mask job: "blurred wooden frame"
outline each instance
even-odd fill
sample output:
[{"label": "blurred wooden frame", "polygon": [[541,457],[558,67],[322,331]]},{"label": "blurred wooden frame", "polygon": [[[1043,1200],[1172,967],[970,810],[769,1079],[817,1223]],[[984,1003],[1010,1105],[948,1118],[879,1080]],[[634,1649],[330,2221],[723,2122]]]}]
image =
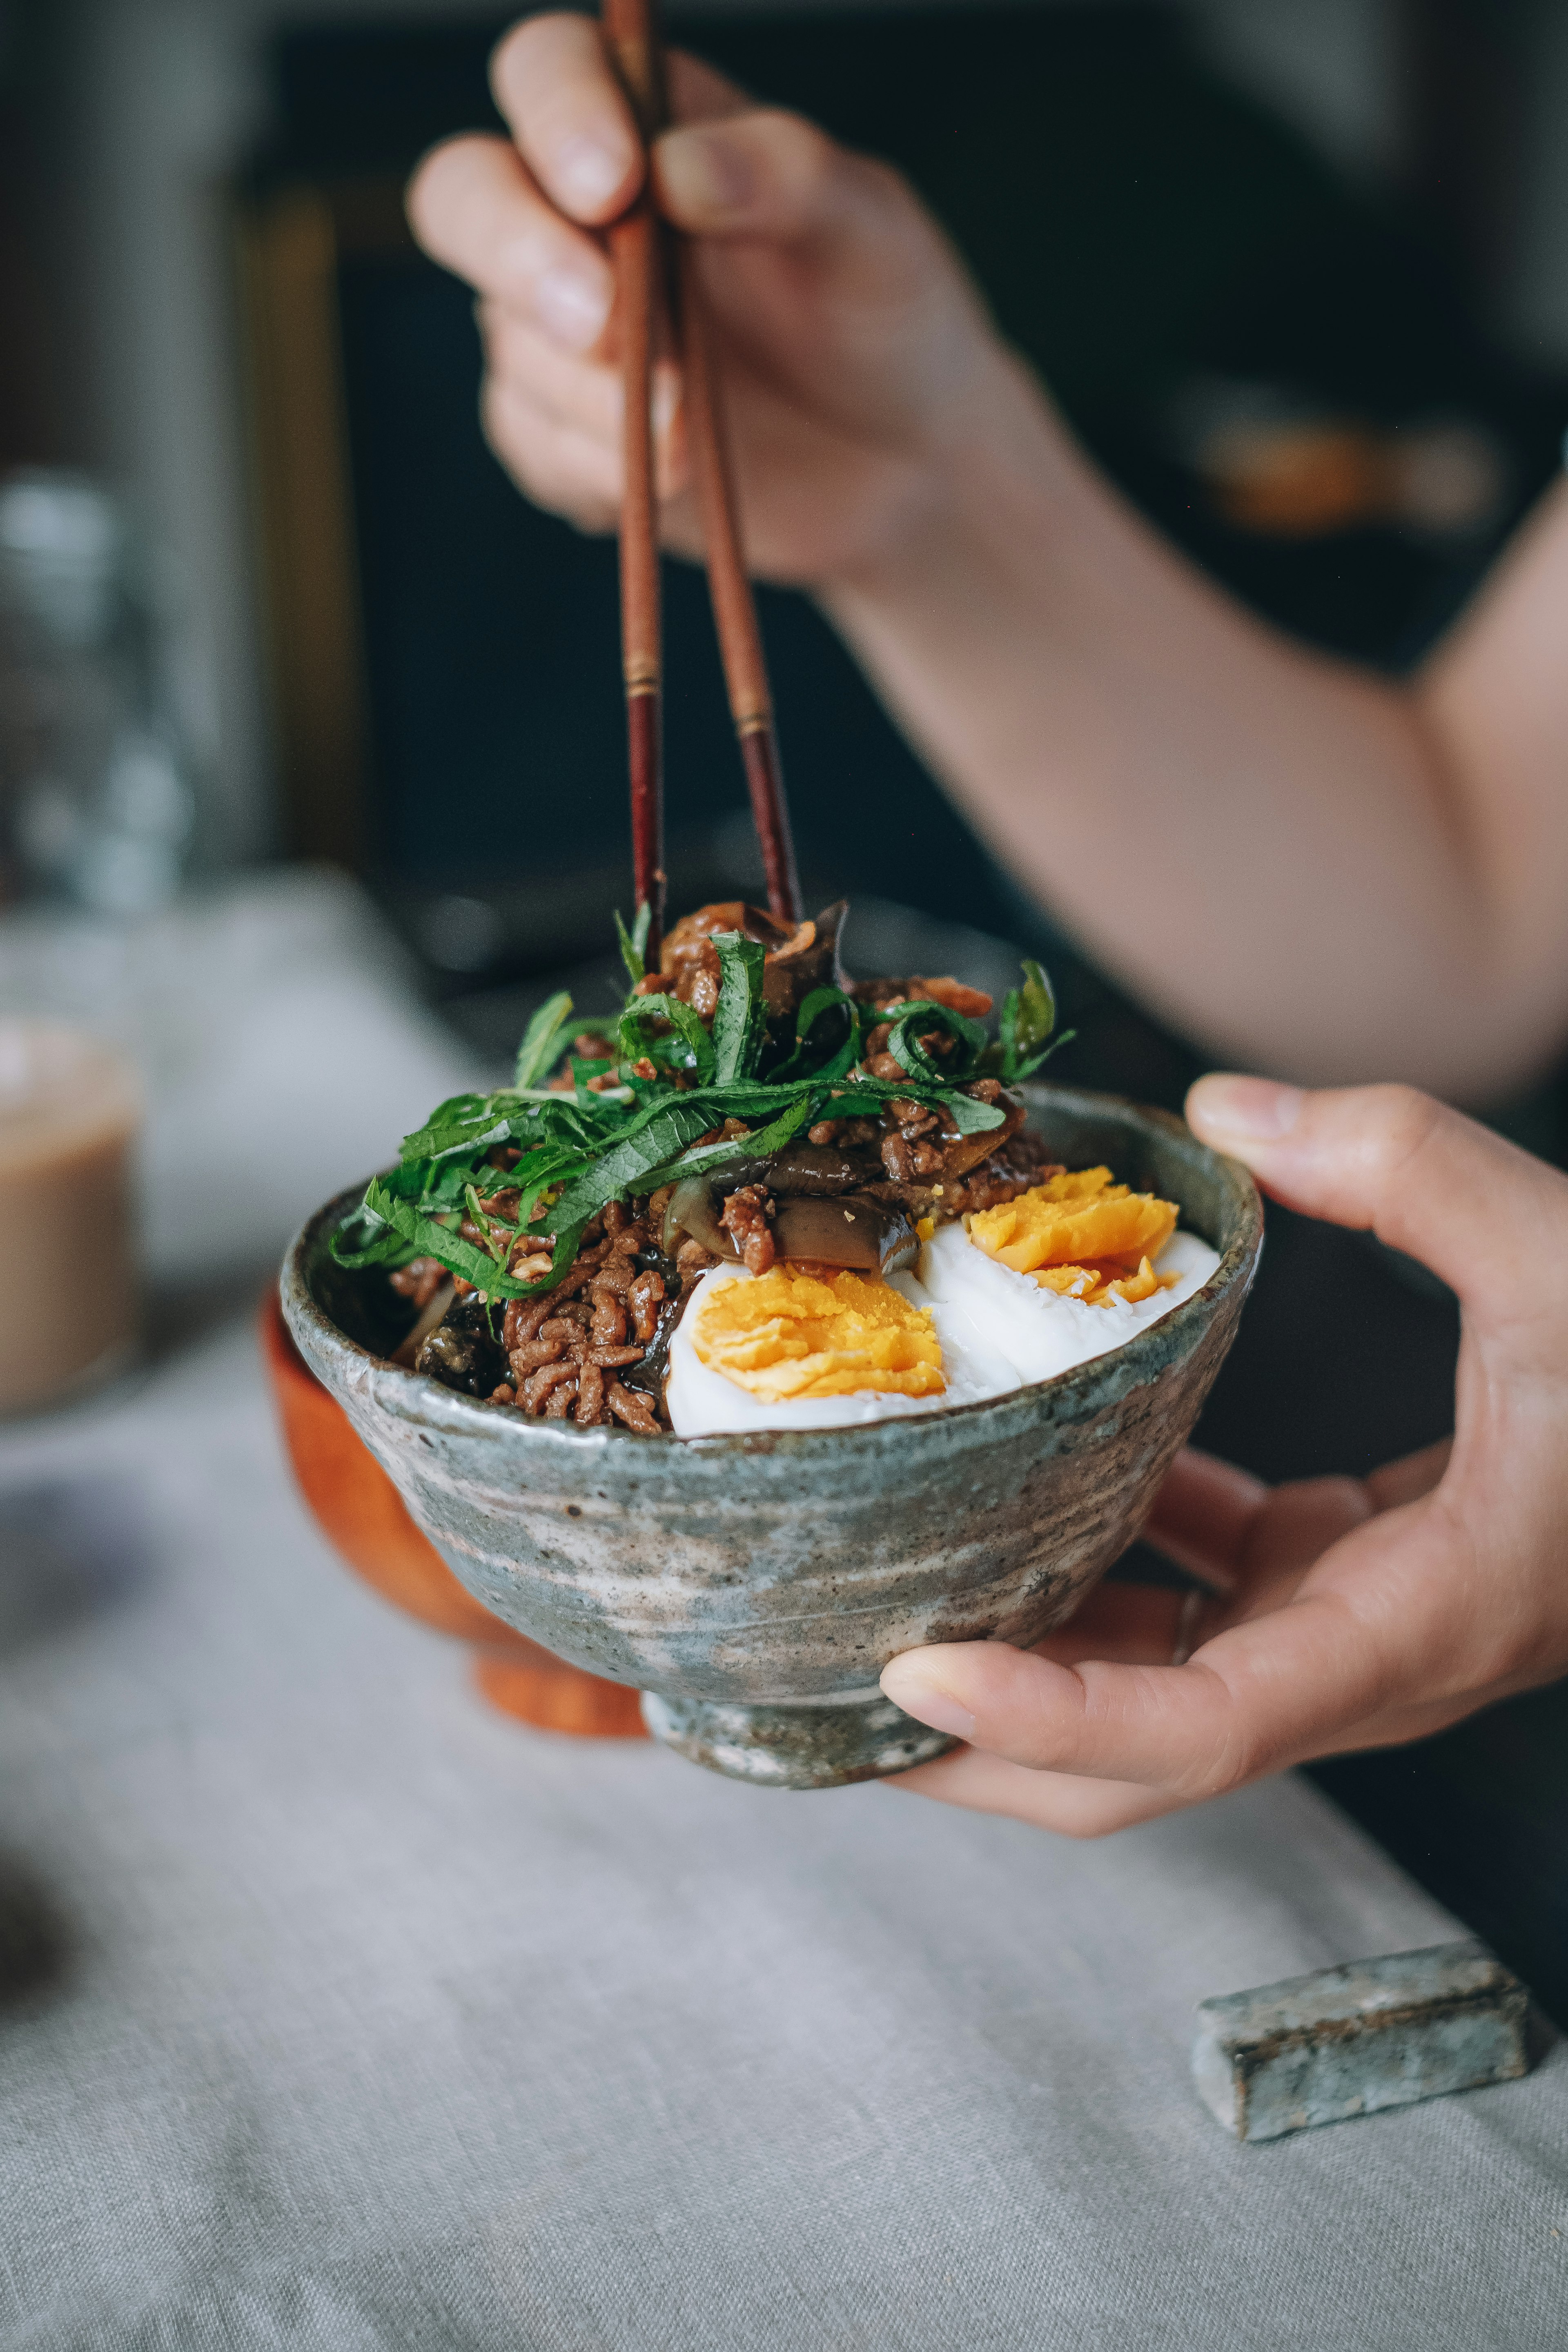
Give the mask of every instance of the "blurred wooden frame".
[{"label": "blurred wooden frame", "polygon": [[353,257],[417,254],[405,218],[401,180],[378,179],[293,184],[241,197],[237,218],[242,342],[249,462],[285,853],[364,870],[373,853],[369,810],[372,751],[351,454],[341,327],[341,268]]}]

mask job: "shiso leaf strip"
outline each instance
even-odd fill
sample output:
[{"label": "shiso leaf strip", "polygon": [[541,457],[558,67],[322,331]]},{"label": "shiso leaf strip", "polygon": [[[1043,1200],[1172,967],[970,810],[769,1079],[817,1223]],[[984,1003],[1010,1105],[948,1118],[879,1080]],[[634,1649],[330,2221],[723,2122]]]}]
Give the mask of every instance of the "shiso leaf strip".
[{"label": "shiso leaf strip", "polygon": [[738,933],[715,933],[711,940],[721,967],[720,996],[712,1018],[713,1076],[720,1085],[753,1075],[765,1035],[765,1005],[763,991],[765,948]]},{"label": "shiso leaf strip", "polygon": [[530,1019],[518,1052],[514,1083],[520,1088],[533,1087],[547,1074],[559,1051],[559,1042],[574,1009],[572,995],[563,992],[551,997]]},{"label": "shiso leaf strip", "polygon": [[[894,1021],[888,1045],[908,1075],[898,1081],[873,1078],[858,1066],[870,1012],[837,986],[814,989],[797,1009],[793,1048],[765,1076],[758,1073],[768,1046],[763,947],[734,932],[713,935],[722,979],[710,1028],[674,994],[637,996],[648,929],[646,907],[630,932],[616,922],[632,991],[618,1016],[574,1018],[572,998],[558,992],[528,1023],[511,1087],[449,1097],[402,1143],[399,1165],[375,1180],[332,1242],[332,1255],[344,1267],[396,1266],[419,1255],[435,1258],[491,1300],[531,1297],[552,1289],[572,1267],[584,1227],[607,1203],[742,1158],[766,1157],[817,1119],[874,1113],[898,1099],[937,1109],[961,1135],[984,1133],[1004,1125],[1005,1110],[962,1090],[979,1070],[996,1071],[1008,1085],[1031,1075],[1049,1055],[1057,1010],[1040,965],[1026,962],[1022,985],[1004,1000],[998,1044],[987,1045],[980,1025],[931,1000],[908,1000],[874,1016]],[[564,1054],[568,1034],[605,1039],[604,1061],[571,1057],[572,1093],[543,1084]],[[532,1257],[550,1247],[550,1271],[537,1282],[521,1282],[509,1270],[521,1243]],[[937,1029],[953,1040],[955,1052],[941,1059],[920,1042]],[[458,1229],[465,1216],[493,1237],[488,1249],[465,1239]],[[698,1141],[731,1119],[748,1131],[711,1144]],[[516,1223],[494,1212],[496,1195],[517,1193]],[[498,1169],[489,1157],[500,1144],[518,1147],[516,1164]],[[594,1093],[586,1078],[615,1070],[623,1083]],[[651,1063],[658,1076],[627,1075],[630,1062]]]},{"label": "shiso leaf strip", "polygon": [[1005,996],[999,1024],[1001,1051],[1000,1070],[1004,1083],[1014,1085],[1032,1075],[1074,1033],[1068,1033],[1048,1045],[1057,1022],[1057,1007],[1051,985],[1041,965],[1031,958],[1023,961],[1023,984]]},{"label": "shiso leaf strip", "polygon": [[[936,1001],[912,1000],[889,1009],[883,1017],[896,1019],[886,1048],[911,1076],[933,1085],[955,1085],[973,1075],[988,1040],[980,1024]],[[921,1036],[944,1029],[960,1050],[950,1062],[938,1062],[926,1048]]]},{"label": "shiso leaf strip", "polygon": [[633,928],[629,933],[618,909],[614,915],[620,952],[633,988],[645,976],[647,942],[650,926],[651,908],[645,903],[637,911]]},{"label": "shiso leaf strip", "polygon": [[[715,1045],[707,1029],[693,1008],[671,994],[654,994],[630,999],[617,1028],[621,1061],[630,1063],[646,1057],[665,1069],[678,1067],[693,1070],[700,1085],[711,1081],[715,1069]],[[657,1019],[669,1024],[676,1035],[660,1037],[649,1034],[648,1024]]]},{"label": "shiso leaf strip", "polygon": [[688,1150],[664,1167],[645,1171],[627,1187],[632,1193],[650,1192],[660,1185],[744,1158],[765,1156],[780,1150],[793,1138],[812,1108],[813,1096],[804,1093],[766,1127],[749,1131],[745,1136]]},{"label": "shiso leaf strip", "polygon": [[826,1062],[810,1074],[816,1081],[831,1081],[847,1076],[859,1056],[863,1011],[856,1000],[837,986],[826,985],[810,992],[797,1010],[795,1050],[773,1074],[774,1084],[793,1080],[808,1057],[810,1034],[822,1015],[834,1006],[842,1007],[847,1014],[847,1025],[841,1045]]}]

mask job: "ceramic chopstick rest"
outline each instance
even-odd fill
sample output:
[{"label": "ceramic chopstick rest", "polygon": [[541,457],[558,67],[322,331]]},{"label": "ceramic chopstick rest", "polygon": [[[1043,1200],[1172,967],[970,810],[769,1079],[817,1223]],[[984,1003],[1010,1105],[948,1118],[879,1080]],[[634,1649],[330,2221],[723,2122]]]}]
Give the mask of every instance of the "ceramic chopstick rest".
[{"label": "ceramic chopstick rest", "polygon": [[1470,1940],[1357,1961],[1199,2003],[1192,2068],[1200,2095],[1218,2121],[1242,2141],[1268,2140],[1299,2130],[1525,2074],[1528,1991],[1483,1944]]}]

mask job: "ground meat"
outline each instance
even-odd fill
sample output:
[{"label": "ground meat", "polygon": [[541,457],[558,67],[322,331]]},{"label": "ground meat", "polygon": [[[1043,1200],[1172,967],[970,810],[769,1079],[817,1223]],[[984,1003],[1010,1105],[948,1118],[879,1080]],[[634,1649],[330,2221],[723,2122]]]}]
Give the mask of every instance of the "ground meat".
[{"label": "ground meat", "polygon": [[966,1018],[983,1020],[993,1010],[994,999],[987,992],[977,990],[948,975],[937,978],[914,976],[906,984],[910,998],[929,1000],[942,1004]]},{"label": "ground meat", "polygon": [[969,1019],[983,1019],[992,1009],[994,1000],[989,994],[947,976],[933,978],[914,975],[905,978],[881,977],[855,983],[851,992],[858,1001],[878,1011],[897,1003],[927,1000],[941,1003]]},{"label": "ground meat", "polygon": [[448,1278],[447,1270],[438,1259],[419,1256],[391,1274],[389,1278],[392,1287],[422,1312],[436,1293]]},{"label": "ground meat", "polygon": [[881,1132],[879,1122],[867,1117],[821,1120],[808,1129],[808,1141],[814,1145],[848,1150],[870,1142]]},{"label": "ground meat", "polygon": [[650,1399],[639,1392],[627,1388],[618,1381],[611,1381],[608,1391],[608,1402],[612,1413],[635,1433],[649,1435],[658,1433],[660,1426]]},{"label": "ground meat", "polygon": [[897,1185],[911,1182],[916,1173],[913,1146],[900,1134],[896,1132],[885,1135],[880,1147],[881,1159],[889,1180]]},{"label": "ground meat", "polygon": [[896,1183],[909,1183],[922,1178],[940,1176],[945,1165],[945,1154],[939,1141],[912,1139],[906,1131],[884,1135],[880,1149],[882,1162],[889,1179]]},{"label": "ground meat", "polygon": [[666,1298],[666,1287],[663,1276],[656,1270],[648,1269],[638,1275],[628,1291],[626,1304],[634,1336],[637,1343],[645,1347],[652,1341],[658,1329],[660,1308]]},{"label": "ground meat", "polygon": [[696,1239],[689,1237],[681,1242],[676,1252],[675,1265],[681,1277],[683,1291],[690,1286],[705,1273],[721,1262],[719,1258]]},{"label": "ground meat", "polygon": [[773,1233],[768,1220],[769,1195],[762,1185],[754,1184],[738,1188],[727,1197],[720,1223],[731,1235],[749,1273],[757,1277],[767,1273],[774,1263],[776,1253]]},{"label": "ground meat", "polygon": [[1026,1131],[1021,1131],[998,1151],[952,1184],[945,1187],[942,1205],[943,1216],[961,1216],[1010,1202],[1032,1187],[1062,1171],[1062,1164],[1048,1160],[1044,1144]]},{"label": "ground meat", "polygon": [[495,1390],[492,1399],[536,1416],[574,1419],[579,1425],[605,1425],[614,1415],[630,1427],[658,1429],[647,1400],[627,1406],[616,1401],[621,1384],[607,1376],[640,1362],[665,1293],[662,1276],[639,1269],[636,1259],[652,1246],[647,1224],[625,1205],[615,1202],[585,1230],[576,1258],[563,1280],[542,1297],[508,1302],[500,1337],[512,1377]]}]

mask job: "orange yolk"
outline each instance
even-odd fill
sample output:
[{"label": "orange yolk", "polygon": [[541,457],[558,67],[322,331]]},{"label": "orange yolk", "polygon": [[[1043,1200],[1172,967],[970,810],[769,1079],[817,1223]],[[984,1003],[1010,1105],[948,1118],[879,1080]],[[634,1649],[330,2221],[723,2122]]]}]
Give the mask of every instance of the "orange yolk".
[{"label": "orange yolk", "polygon": [[782,1264],[754,1280],[715,1284],[696,1310],[689,1337],[699,1360],[765,1402],[830,1397],[871,1391],[917,1397],[943,1393],[941,1348],[930,1313],[910,1304],[898,1289],[847,1270],[823,1279]]},{"label": "orange yolk", "polygon": [[1152,1264],[1175,1230],[1177,1204],[1112,1183],[1108,1167],[1058,1174],[1011,1202],[973,1214],[966,1223],[970,1239],[994,1259],[1046,1287],[1094,1305],[1109,1306],[1114,1298],[1140,1301],[1180,1277],[1156,1276]]}]

